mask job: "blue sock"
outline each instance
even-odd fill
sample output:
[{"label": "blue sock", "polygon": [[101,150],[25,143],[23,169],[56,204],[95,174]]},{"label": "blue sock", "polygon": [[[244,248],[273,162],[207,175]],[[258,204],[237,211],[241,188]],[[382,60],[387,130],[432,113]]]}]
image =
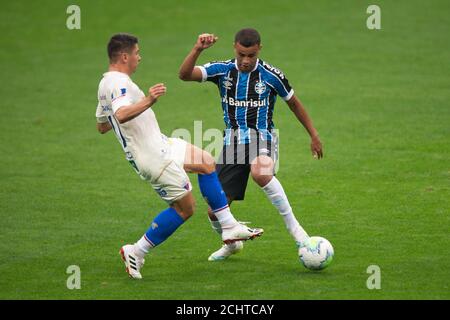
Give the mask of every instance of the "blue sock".
[{"label": "blue sock", "polygon": [[175,209],[169,208],[160,213],[153,221],[150,227],[145,234],[146,240],[153,246],[157,246],[168,238],[180,225],[184,223],[183,218],[179,216]]},{"label": "blue sock", "polygon": [[200,190],[203,196],[213,211],[218,211],[228,206],[228,202],[225,193],[222,188],[216,172],[209,174],[199,174],[198,178]]}]

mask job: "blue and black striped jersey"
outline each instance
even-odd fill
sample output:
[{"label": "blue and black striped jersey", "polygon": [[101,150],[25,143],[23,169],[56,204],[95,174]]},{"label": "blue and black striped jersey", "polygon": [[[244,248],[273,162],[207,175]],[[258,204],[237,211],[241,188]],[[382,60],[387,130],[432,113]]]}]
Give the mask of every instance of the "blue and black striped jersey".
[{"label": "blue and black striped jersey", "polygon": [[[270,131],[275,127],[272,119],[277,94],[287,101],[293,96],[294,92],[284,74],[278,69],[261,60],[258,60],[253,71],[245,73],[238,70],[235,59],[225,61],[219,61],[211,62],[199,67],[202,72],[203,77],[203,81],[210,81],[216,84],[220,92],[225,125],[227,129],[239,129],[240,133],[239,143],[248,143],[250,138],[249,132],[254,130],[262,132],[268,132],[270,140]],[[234,130],[225,130],[226,133]]]}]

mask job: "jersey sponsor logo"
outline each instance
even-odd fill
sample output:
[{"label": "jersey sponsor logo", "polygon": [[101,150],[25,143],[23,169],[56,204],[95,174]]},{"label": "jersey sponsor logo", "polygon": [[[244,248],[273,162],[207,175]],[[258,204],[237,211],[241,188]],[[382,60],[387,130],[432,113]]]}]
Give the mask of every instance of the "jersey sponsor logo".
[{"label": "jersey sponsor logo", "polygon": [[263,94],[266,90],[266,86],[264,82],[262,81],[258,81],[255,85],[255,92],[259,94],[259,95]]},{"label": "jersey sponsor logo", "polygon": [[221,100],[226,103],[230,106],[241,107],[262,107],[266,106],[266,99],[260,100],[248,99],[250,100],[237,100],[231,97],[225,97]]},{"label": "jersey sponsor logo", "polygon": [[271,71],[276,74],[282,79],[286,78],[285,77],[283,73],[278,69],[270,65],[265,62],[263,62],[263,65]]}]

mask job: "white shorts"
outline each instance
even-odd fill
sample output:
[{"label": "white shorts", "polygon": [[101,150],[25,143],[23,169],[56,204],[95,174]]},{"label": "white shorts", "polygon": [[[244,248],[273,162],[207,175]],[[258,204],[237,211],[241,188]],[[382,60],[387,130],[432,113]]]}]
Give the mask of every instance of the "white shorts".
[{"label": "white shorts", "polygon": [[170,204],[180,199],[193,189],[189,179],[189,178],[184,169],[184,164],[187,142],[178,138],[169,138],[168,141],[169,148],[167,157],[172,160],[163,170],[158,178],[150,183],[154,189],[160,196],[163,200]]}]

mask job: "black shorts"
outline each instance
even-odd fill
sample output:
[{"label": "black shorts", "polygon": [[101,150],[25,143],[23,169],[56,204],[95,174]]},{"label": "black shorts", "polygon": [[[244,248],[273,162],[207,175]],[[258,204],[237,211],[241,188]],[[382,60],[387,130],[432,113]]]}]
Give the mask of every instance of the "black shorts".
[{"label": "black shorts", "polygon": [[[242,200],[244,199],[252,161],[258,156],[263,155],[269,156],[276,163],[278,156],[278,138],[274,131],[270,133],[270,139],[263,139],[267,137],[256,132],[248,144],[238,144],[238,136],[232,135],[230,144],[224,146],[216,166],[216,170],[223,189],[227,196],[232,200]],[[269,174],[275,175],[275,170]]]}]

